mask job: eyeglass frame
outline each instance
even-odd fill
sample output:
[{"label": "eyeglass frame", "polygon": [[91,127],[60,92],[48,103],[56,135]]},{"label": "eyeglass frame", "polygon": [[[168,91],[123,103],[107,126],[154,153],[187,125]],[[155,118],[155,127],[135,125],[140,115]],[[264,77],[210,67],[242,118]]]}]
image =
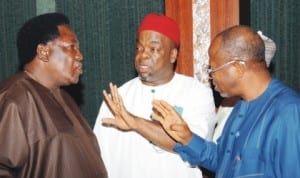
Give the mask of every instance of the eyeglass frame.
[{"label": "eyeglass frame", "polygon": [[214,69],[213,70],[209,64],[207,67],[207,71],[209,78],[212,78],[212,74],[223,69],[224,68],[236,62],[239,62],[245,64],[246,62],[245,60],[237,59],[233,59],[221,65]]}]

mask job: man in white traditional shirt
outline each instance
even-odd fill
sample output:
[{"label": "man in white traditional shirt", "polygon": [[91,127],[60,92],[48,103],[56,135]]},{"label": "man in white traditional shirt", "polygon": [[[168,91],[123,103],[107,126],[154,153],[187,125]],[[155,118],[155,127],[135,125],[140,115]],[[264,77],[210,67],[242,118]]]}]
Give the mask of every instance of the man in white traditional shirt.
[{"label": "man in white traditional shirt", "polygon": [[[176,154],[172,152],[175,141],[169,137],[158,122],[154,121],[150,118],[152,111],[152,99],[161,99],[171,103],[178,113],[183,116],[191,129],[196,133],[207,139],[211,139],[215,122],[215,108],[212,91],[210,87],[200,83],[197,79],[179,74],[174,71],[180,43],[178,24],[170,18],[162,15],[154,14],[148,14],[143,20],[138,28],[135,61],[135,68],[138,73],[138,77],[134,78],[123,85],[118,89],[124,105],[116,107],[110,106],[111,110],[108,108],[106,103],[102,104],[95,124],[94,131],[97,137],[102,152],[102,156],[110,178],[118,178],[122,177],[131,178],[202,178],[201,170],[197,167],[191,167],[186,163]],[[117,90],[116,86],[110,84],[111,89]],[[118,129],[114,129],[106,126],[112,126]],[[105,91],[104,96],[108,97]],[[127,118],[124,120],[120,117]]]}]

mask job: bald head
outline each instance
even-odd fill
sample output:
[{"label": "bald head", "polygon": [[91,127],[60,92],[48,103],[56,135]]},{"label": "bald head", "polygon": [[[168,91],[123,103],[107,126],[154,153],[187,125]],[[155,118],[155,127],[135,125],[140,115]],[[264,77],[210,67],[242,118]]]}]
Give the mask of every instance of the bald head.
[{"label": "bald head", "polygon": [[[234,57],[245,60],[251,60],[264,61],[264,49],[265,51],[264,43],[260,36],[257,33],[257,32],[246,26],[242,26],[238,25],[240,26],[234,26],[225,30],[217,35],[212,42],[210,49],[210,53],[222,53],[222,55],[227,56]],[[217,45],[219,46],[216,48],[212,48],[212,46],[216,46]]]},{"label": "bald head", "polygon": [[[239,96],[245,100],[249,101],[259,96],[266,88],[271,79],[271,75],[266,67],[265,59],[265,47],[263,41],[257,32],[246,26],[235,26],[225,30],[217,35],[212,42],[209,51],[209,62],[213,72],[211,75],[216,91],[220,92],[221,96]],[[249,86],[254,89],[250,90],[249,91]]]}]

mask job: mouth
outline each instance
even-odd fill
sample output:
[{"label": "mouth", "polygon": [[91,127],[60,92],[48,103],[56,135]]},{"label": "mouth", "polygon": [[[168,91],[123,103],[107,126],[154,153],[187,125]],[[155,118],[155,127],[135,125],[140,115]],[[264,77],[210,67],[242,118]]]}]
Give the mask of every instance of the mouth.
[{"label": "mouth", "polygon": [[80,63],[78,63],[75,69],[75,72],[80,75],[81,74],[83,73],[82,66],[82,64]]},{"label": "mouth", "polygon": [[149,71],[149,66],[145,65],[138,65],[137,69],[138,69],[139,72],[143,73]]},{"label": "mouth", "polygon": [[215,91],[219,91],[218,87],[215,81],[213,79],[212,84],[213,86]]},{"label": "mouth", "polygon": [[76,69],[77,73],[82,74],[83,72],[82,68],[81,67]]}]

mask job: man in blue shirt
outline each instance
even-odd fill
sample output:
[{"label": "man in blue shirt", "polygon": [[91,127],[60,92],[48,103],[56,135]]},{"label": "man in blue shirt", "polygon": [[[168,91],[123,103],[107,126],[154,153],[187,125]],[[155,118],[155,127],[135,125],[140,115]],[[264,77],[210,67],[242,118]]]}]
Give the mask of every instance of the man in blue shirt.
[{"label": "man in blue shirt", "polygon": [[183,159],[193,165],[199,165],[216,172],[216,178],[247,177],[266,177],[289,178],[300,177],[300,98],[299,94],[271,76],[266,66],[264,58],[264,44],[262,40],[256,32],[247,26],[234,26],[218,34],[212,42],[209,49],[210,65],[208,72],[217,91],[224,97],[238,96],[242,98],[235,106],[225,125],[223,132],[216,144],[205,140],[191,132],[187,125],[184,121],[169,104],[161,100],[157,100],[153,101],[154,112],[151,117],[160,122],[167,133],[177,141],[174,149]]}]

